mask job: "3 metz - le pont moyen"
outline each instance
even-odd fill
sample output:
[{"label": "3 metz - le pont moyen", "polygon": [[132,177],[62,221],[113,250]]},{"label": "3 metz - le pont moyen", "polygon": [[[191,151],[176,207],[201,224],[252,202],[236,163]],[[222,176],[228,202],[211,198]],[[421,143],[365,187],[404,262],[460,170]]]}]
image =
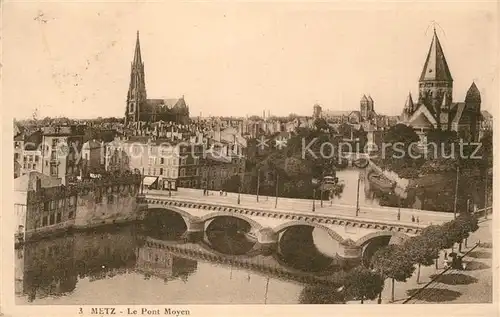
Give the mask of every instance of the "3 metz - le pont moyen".
[{"label": "3 metz - le pont moyen", "polygon": [[[308,115],[275,116],[268,109],[257,115],[243,117],[206,117],[191,114],[188,96],[158,99],[147,94],[146,69],[141,51],[140,35],[137,31],[130,72],[130,80],[123,117],[80,120],[61,118],[37,118],[14,121],[14,193],[16,266],[16,299],[23,304],[81,303],[96,304],[167,304],[201,304],[372,303],[491,302],[492,135],[493,119],[489,112],[482,109],[480,88],[472,80],[463,100],[453,100],[453,76],[436,30],[420,53],[427,54],[417,83],[419,92],[400,102],[400,116],[384,115],[376,111],[376,92],[360,92],[360,102],[349,110],[335,111],[312,101]],[[90,296],[98,289],[113,289],[107,296]],[[383,144],[403,144],[401,152]]]}]

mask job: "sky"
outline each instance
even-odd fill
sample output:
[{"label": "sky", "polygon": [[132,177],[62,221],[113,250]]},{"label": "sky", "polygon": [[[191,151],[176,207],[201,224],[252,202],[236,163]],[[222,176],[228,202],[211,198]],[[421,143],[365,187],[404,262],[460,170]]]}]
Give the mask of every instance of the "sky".
[{"label": "sky", "polygon": [[233,116],[259,115],[268,110],[274,115],[311,115],[315,102],[331,110],[357,110],[362,94],[370,94],[374,100],[377,114],[400,115],[409,91],[416,99],[419,77],[430,45],[434,24],[454,79],[453,101],[462,101],[469,86],[475,81],[482,95],[482,109],[492,112],[498,101],[498,7],[496,2],[388,2],[375,4],[367,2],[224,2],[69,2],[5,2],[3,10],[3,28],[2,85],[4,110],[16,118],[30,117],[36,108],[39,116],[63,116],[76,118],[123,117],[137,30],[139,29],[148,98],[177,98],[184,95],[192,116],[224,115]]}]

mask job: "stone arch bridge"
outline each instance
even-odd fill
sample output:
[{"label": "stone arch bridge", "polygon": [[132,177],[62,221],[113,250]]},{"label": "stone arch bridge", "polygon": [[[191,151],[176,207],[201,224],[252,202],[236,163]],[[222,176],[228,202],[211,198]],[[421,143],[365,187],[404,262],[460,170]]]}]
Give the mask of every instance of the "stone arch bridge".
[{"label": "stone arch bridge", "polygon": [[274,250],[279,240],[279,234],[293,227],[310,227],[324,230],[337,244],[338,255],[348,260],[358,261],[372,241],[383,239],[390,244],[397,244],[412,236],[418,235],[425,225],[401,222],[396,220],[376,220],[358,217],[350,217],[308,212],[286,211],[282,210],[244,207],[236,205],[225,205],[202,202],[174,199],[168,197],[162,198],[140,197],[141,218],[145,218],[150,210],[165,210],[179,214],[184,219],[187,229],[187,234],[191,240],[202,239],[206,223],[211,220],[222,216],[238,218],[247,222],[252,227],[251,232],[259,244],[266,249]]}]

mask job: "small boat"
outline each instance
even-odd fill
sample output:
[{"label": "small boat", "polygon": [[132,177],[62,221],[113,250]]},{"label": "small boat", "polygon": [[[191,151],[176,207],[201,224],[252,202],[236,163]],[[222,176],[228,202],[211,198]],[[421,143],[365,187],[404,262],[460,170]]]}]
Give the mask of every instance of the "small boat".
[{"label": "small boat", "polygon": [[246,232],[248,233],[243,233],[246,239],[251,242],[257,242],[258,239],[255,233],[253,232]]},{"label": "small boat", "polygon": [[373,173],[372,173],[368,175],[368,179],[372,185],[373,185],[378,189],[384,192],[392,192],[396,184],[388,179],[382,175]]}]

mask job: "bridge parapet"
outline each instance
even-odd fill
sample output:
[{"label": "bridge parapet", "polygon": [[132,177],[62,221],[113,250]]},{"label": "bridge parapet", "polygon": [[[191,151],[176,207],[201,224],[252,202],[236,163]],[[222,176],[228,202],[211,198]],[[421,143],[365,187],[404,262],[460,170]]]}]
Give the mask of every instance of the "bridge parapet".
[{"label": "bridge parapet", "polygon": [[171,207],[196,209],[219,212],[226,214],[235,214],[244,215],[249,218],[256,217],[265,217],[293,221],[302,221],[306,223],[313,223],[325,225],[330,225],[345,226],[386,231],[392,231],[414,235],[419,234],[426,225],[420,224],[407,224],[394,221],[380,220],[355,217],[321,214],[317,212],[300,212],[280,210],[279,209],[271,210],[252,207],[242,207],[231,205],[213,204],[198,202],[192,202],[180,199],[169,198],[159,199],[146,198],[147,204],[156,208],[166,208]]}]

